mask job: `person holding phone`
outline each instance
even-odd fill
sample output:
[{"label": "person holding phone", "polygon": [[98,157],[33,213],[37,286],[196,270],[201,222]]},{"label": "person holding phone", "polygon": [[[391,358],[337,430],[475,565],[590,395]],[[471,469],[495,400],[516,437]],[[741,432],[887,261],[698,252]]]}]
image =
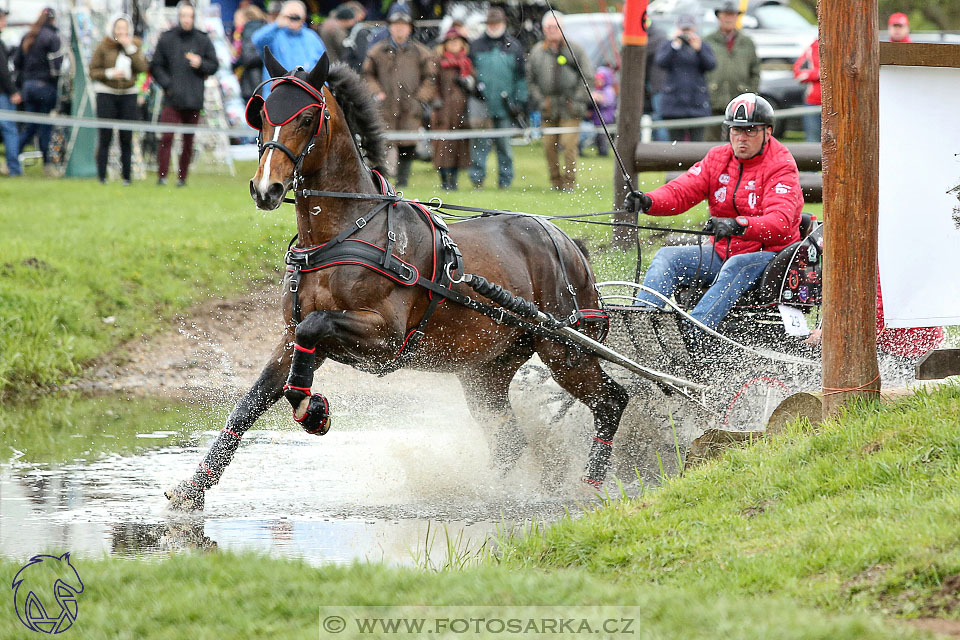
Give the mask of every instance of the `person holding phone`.
[{"label": "person holding phone", "polygon": [[[710,98],[705,74],[716,67],[715,55],[710,45],[702,40],[697,33],[695,18],[687,13],[678,17],[673,38],[660,44],[655,57],[655,64],[666,70],[667,75],[661,94],[661,112],[664,120],[711,116]],[[689,127],[669,130],[672,141],[702,141],[704,136],[704,127]]]},{"label": "person holding phone", "polygon": [[[265,47],[269,46],[272,55],[286,70],[292,70],[301,65],[304,69],[311,69],[326,51],[326,47],[320,36],[310,28],[305,28],[307,20],[307,9],[303,2],[296,0],[290,0],[283,4],[276,20],[271,24],[267,24],[253,33],[252,42],[263,59]],[[262,96],[269,96],[269,84],[262,89]],[[263,79],[269,79],[270,75],[264,66]]]}]

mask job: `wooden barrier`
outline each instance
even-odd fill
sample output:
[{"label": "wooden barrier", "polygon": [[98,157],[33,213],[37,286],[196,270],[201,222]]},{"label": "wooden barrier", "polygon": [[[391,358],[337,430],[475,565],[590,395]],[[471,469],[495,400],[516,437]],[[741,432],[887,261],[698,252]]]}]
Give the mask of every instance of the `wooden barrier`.
[{"label": "wooden barrier", "polygon": [[[665,171],[674,171],[685,170],[704,157],[710,149],[724,143],[716,142],[661,142],[641,143],[637,145],[634,160],[634,169],[638,172]],[[800,171],[821,171],[821,143],[805,143],[790,143],[785,145],[793,155]]]},{"label": "wooden barrier", "polygon": [[[800,183],[805,203],[822,202],[822,177],[819,173],[807,172],[800,172]],[[668,171],[665,175],[665,183],[677,177],[683,173],[682,171]]]}]

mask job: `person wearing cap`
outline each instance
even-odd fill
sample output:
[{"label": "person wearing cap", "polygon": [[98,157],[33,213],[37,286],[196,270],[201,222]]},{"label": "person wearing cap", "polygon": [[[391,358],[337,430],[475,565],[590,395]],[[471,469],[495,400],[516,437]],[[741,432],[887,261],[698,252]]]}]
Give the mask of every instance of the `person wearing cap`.
[{"label": "person wearing cap", "polygon": [[[526,64],[526,75],[532,109],[541,111],[543,127],[562,127],[573,131],[557,134],[544,134],[543,141],[552,189],[559,190],[573,190],[576,182],[576,163],[580,121],[587,115],[592,106],[589,94],[580,77],[593,78],[594,72],[589,57],[579,44],[565,40],[561,30],[562,13],[549,12],[543,15],[542,24],[544,39],[531,49]],[[561,148],[564,157],[561,165],[559,154]]]},{"label": "person wearing cap", "polygon": [[[63,59],[62,42],[56,26],[56,12],[51,8],[45,8],[23,38],[13,57],[13,66],[17,71],[17,82],[24,110],[28,112],[46,114],[53,110],[57,103],[57,79]],[[52,175],[52,166],[49,162],[49,146],[52,133],[52,125],[27,123],[20,132],[19,146],[21,150],[36,137],[38,150],[42,153],[45,175]]]},{"label": "person wearing cap", "polygon": [[901,12],[898,12],[891,15],[888,20],[888,30],[889,40],[893,42],[912,43],[910,35],[909,22],[907,15]]},{"label": "person wearing cap", "polygon": [[[468,95],[474,90],[475,82],[473,66],[468,54],[469,48],[466,35],[462,28],[455,25],[448,29],[437,49],[438,64],[437,77],[437,96],[434,100],[430,123],[431,129],[439,131],[449,130],[453,131],[468,129],[467,110]],[[457,190],[459,170],[470,167],[470,141],[466,139],[433,140],[433,162],[441,178],[441,185],[444,190]]]},{"label": "person wearing cap", "polygon": [[345,4],[337,7],[327,19],[319,26],[319,34],[325,46],[332,62],[341,61],[343,56],[343,42],[348,36],[351,29],[357,21],[353,9]]},{"label": "person wearing cap", "polygon": [[[421,126],[424,110],[436,96],[436,64],[433,52],[425,46],[411,39],[413,28],[413,19],[404,5],[394,5],[388,16],[388,38],[378,43],[371,48],[363,66],[363,75],[375,99],[379,102],[381,112],[387,131],[416,130]],[[413,142],[402,142],[396,145],[398,160],[396,172],[396,185],[402,188],[408,184],[416,147]]]},{"label": "person wearing cap", "polygon": [[[682,175],[649,193],[635,191],[628,194],[624,206],[631,211],[657,216],[677,216],[706,199],[710,215],[705,230],[714,236],[713,242],[701,245],[664,247],[657,251],[644,278],[643,285],[670,299],[678,285],[711,285],[689,315],[714,330],[744,292],[754,285],[777,252],[800,239],[800,226],[803,201],[796,162],[786,147],[773,137],[774,109],[765,99],[753,93],[746,93],[733,99],[726,107],[724,124],[729,143],[717,146]],[[640,291],[637,304],[653,309],[663,309],[663,300],[648,292]]]},{"label": "person wearing cap", "polygon": [[[795,62],[793,69],[794,76],[797,80],[806,85],[805,96],[805,102],[809,105],[821,106],[821,93],[819,47],[819,39],[813,42]],[[821,113],[819,112],[803,115],[803,124],[806,142],[821,142]]]},{"label": "person wearing cap", "polygon": [[[0,40],[0,110],[14,111],[21,102],[21,96],[13,80],[8,61],[8,54],[6,45]],[[0,119],[0,134],[4,143],[7,166],[5,174],[12,176],[22,176],[22,170],[19,160],[19,135],[16,123]],[[8,11],[0,7],[0,32],[6,28]]]},{"label": "person wearing cap", "polygon": [[374,33],[373,27],[363,22],[367,15],[366,7],[356,0],[349,0],[342,6],[347,6],[354,12],[355,22],[347,37],[342,43],[342,61],[360,74],[362,66],[371,45],[371,39]]},{"label": "person wearing cap", "polygon": [[[320,36],[314,31],[306,26],[307,16],[306,6],[299,0],[289,0],[281,6],[280,13],[275,21],[260,28],[252,36],[252,41],[263,59],[265,47],[269,46],[273,56],[285,69],[292,70],[299,66],[310,70],[326,51],[326,46]],[[269,84],[260,91],[264,97],[269,96]],[[262,78],[266,79],[271,76],[264,65]]]},{"label": "person wearing cap", "polygon": [[[723,115],[727,104],[739,94],[758,91],[760,76],[760,63],[753,41],[736,27],[738,20],[742,13],[736,0],[727,0],[715,12],[718,22],[718,29],[705,37],[705,41],[710,45],[716,60],[716,67],[706,73],[706,77],[710,100],[711,110],[714,115]],[[706,136],[708,140],[722,140],[722,124],[709,126]]]},{"label": "person wearing cap", "polygon": [[[528,98],[523,48],[519,41],[507,33],[506,13],[500,7],[490,7],[486,15],[485,31],[470,44],[470,55],[474,65],[480,101],[475,101],[478,113],[470,115],[473,126],[481,128],[502,129],[516,126],[511,112],[525,111]],[[485,179],[487,160],[491,146],[495,147],[497,160],[497,185],[501,190],[510,187],[514,178],[513,155],[509,137],[476,138],[471,141],[471,165],[469,176],[474,187],[481,188]]]},{"label": "person wearing cap", "polygon": [[[661,108],[663,120],[701,117],[711,115],[709,94],[705,74],[716,66],[716,60],[710,44],[703,41],[696,32],[696,20],[690,14],[682,14],[677,18],[675,34],[672,39],[661,43],[657,51],[655,63],[666,70],[667,77],[662,93]],[[700,126],[669,130],[672,140],[701,141],[704,135],[704,128]]]},{"label": "person wearing cap", "polygon": [[[195,28],[195,8],[191,3],[183,0],[177,5],[178,25],[161,34],[155,49],[150,65],[150,71],[154,79],[164,90],[163,104],[159,120],[163,123],[195,125],[199,123],[200,113],[204,106],[204,84],[207,77],[216,73],[219,63],[212,42],[205,32]],[[158,186],[166,185],[174,134],[167,132],[162,134],[158,150]],[[177,186],[185,186],[190,162],[192,158],[194,133],[182,135],[182,145],[179,161]]]},{"label": "person wearing cap", "polygon": [[[141,41],[133,36],[132,20],[127,15],[119,15],[112,20],[109,34],[99,44],[92,55],[89,70],[96,94],[96,113],[98,118],[122,120],[138,120],[137,99],[138,95],[137,76],[148,71],[148,64],[141,48]],[[113,134],[113,128],[101,128],[99,132],[98,149],[96,159],[98,177],[101,183],[106,183],[108,156]],[[121,164],[121,177],[124,184],[129,186],[131,177],[132,131],[122,129],[119,133]]]}]

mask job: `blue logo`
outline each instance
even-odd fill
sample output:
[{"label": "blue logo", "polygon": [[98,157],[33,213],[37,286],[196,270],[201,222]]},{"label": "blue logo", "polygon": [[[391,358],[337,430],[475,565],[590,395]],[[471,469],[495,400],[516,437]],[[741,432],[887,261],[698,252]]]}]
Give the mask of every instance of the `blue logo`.
[{"label": "blue logo", "polygon": [[18,571],[12,584],[17,615],[23,625],[33,631],[48,634],[59,634],[71,627],[77,616],[78,611],[77,596],[83,592],[83,584],[76,570],[71,564],[69,554],[65,552],[62,556],[38,555],[31,558],[29,562]]}]

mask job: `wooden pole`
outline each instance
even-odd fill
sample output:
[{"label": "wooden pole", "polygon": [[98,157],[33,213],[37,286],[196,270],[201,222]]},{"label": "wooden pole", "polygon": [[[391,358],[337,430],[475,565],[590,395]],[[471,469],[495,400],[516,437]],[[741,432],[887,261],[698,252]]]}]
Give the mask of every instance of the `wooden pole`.
[{"label": "wooden pole", "polygon": [[878,227],[879,57],[877,0],[818,1],[823,125],[822,132],[824,216],[826,220],[824,239],[822,368],[824,418],[832,416],[845,404],[858,398],[878,399],[880,383],[876,349],[875,325]]},{"label": "wooden pole", "polygon": [[[617,136],[615,140],[616,149],[635,185],[637,176],[633,169],[635,148],[640,138],[641,118],[643,113],[645,77],[647,50],[647,36],[646,25],[648,0],[626,0],[624,11],[624,30],[622,50],[621,82],[617,118]],[[614,173],[613,209],[620,209],[629,188],[618,165]],[[624,249],[633,246],[636,241],[636,230],[623,227],[613,227],[613,246]],[[617,214],[615,222],[636,222],[636,216],[629,214]]]}]

